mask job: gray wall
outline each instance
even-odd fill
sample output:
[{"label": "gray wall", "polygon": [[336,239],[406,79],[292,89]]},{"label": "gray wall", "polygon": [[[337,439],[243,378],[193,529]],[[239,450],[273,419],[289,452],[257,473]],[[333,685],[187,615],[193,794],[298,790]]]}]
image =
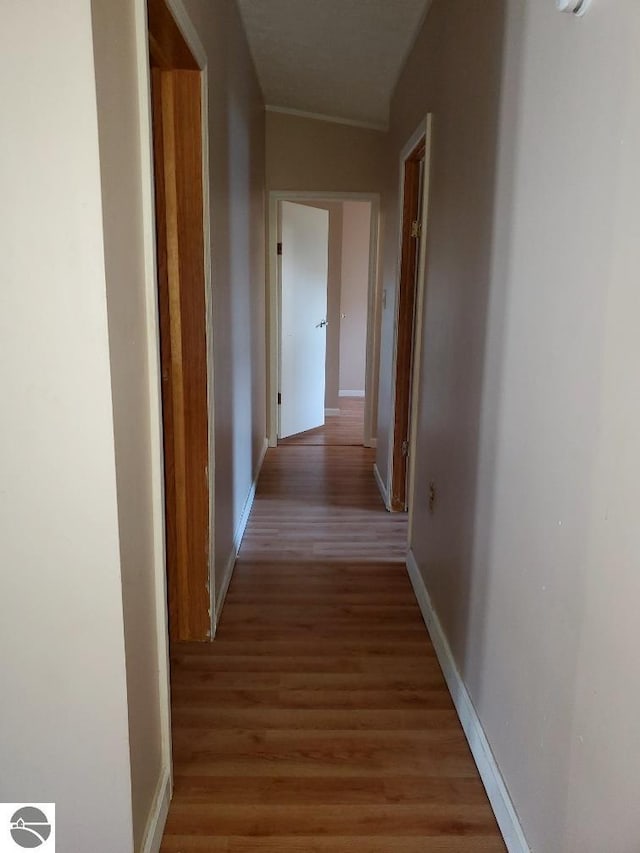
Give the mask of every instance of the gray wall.
[{"label": "gray wall", "polygon": [[285,114],[267,112],[266,117],[266,181],[268,190],[301,190],[343,192],[377,192],[381,190],[387,146],[387,135],[379,131]]},{"label": "gray wall", "polygon": [[[398,218],[398,160],[400,149],[428,109],[435,114],[424,342],[416,461],[417,483],[412,539],[415,556],[532,848],[541,853],[623,853],[636,849],[640,832],[638,773],[640,681],[637,659],[640,630],[637,623],[640,481],[639,277],[638,202],[640,195],[640,5],[634,0],[596,2],[582,20],[555,12],[555,4],[517,0],[435,0],[397,87],[392,106],[392,147],[386,200],[385,287],[395,293]],[[384,316],[378,457],[381,473],[386,473],[393,299]],[[438,497],[435,514],[428,513],[428,482],[435,481]]]},{"label": "gray wall", "polygon": [[[4,398],[0,524],[0,564],[7,568],[0,620],[3,647],[12,649],[3,673],[3,691],[12,700],[3,708],[0,764],[12,771],[0,781],[2,801],[56,801],[58,846],[111,853],[139,847],[167,761],[162,749],[162,635],[157,620],[157,513],[159,496],[150,373],[154,347],[149,345],[142,190],[145,180],[138,97],[138,60],[133,2],[104,0],[27,4],[10,0],[3,12],[0,86],[7,127],[0,166],[8,209],[3,213],[1,367]],[[265,441],[264,224],[264,117],[262,100],[234,0],[187,0],[186,4],[208,53],[209,65],[214,340],[216,369],[216,580],[218,587],[232,551],[233,539]]]},{"label": "gray wall", "polygon": [[343,206],[342,257],[341,274],[339,362],[340,366],[339,387],[340,391],[353,390],[364,392],[365,386],[367,332],[367,315],[369,284],[369,260],[370,246],[371,204],[367,202],[346,201]]},{"label": "gray wall", "polygon": [[159,461],[158,396],[150,397],[154,365],[149,364],[147,325],[147,274],[145,252],[150,243],[144,233],[141,204],[144,182],[141,167],[141,147],[147,143],[141,135],[137,86],[138,71],[134,4],[128,0],[92,0],[94,45],[99,134],[106,287],[108,317],[122,587],[124,616],[134,848],[139,849],[159,785],[168,781],[170,757],[163,728],[162,703],[168,704],[166,647],[158,633],[157,604],[164,604],[164,583],[156,590],[156,572],[163,571],[163,525],[154,515],[158,510]]},{"label": "gray wall", "polygon": [[265,254],[264,235],[265,200],[264,195],[265,146],[263,101],[237,8],[233,0],[185,0],[185,6],[208,55],[211,234],[215,406],[215,580],[216,594],[223,583],[238,526],[266,440]]},{"label": "gray wall", "polygon": [[0,565],[3,569],[0,602],[0,642],[3,652],[0,752],[0,801],[57,802],[57,848],[111,853],[132,850],[131,792],[121,564],[107,312],[91,6],[89,0],[62,0],[58,2],[9,0],[3,4],[0,34],[0,89],[3,108],[2,152],[0,171],[2,218],[0,262],[0,380],[3,396],[0,454]]},{"label": "gray wall", "polygon": [[328,324],[327,329],[327,350],[325,396],[325,408],[339,409],[340,336],[340,304],[342,281],[343,221],[343,203],[326,203],[329,211],[329,249],[328,272],[327,315]]}]

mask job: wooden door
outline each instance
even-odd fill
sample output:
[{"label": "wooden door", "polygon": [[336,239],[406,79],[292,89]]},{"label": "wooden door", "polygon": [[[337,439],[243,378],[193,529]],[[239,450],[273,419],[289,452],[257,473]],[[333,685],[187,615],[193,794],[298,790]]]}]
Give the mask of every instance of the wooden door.
[{"label": "wooden door", "polygon": [[150,0],[148,7],[151,60],[157,251],[163,410],[169,628],[171,640],[207,640],[211,635],[209,559],[209,438],[203,200],[201,73],[163,0]]},{"label": "wooden door", "polygon": [[401,258],[398,303],[396,350],[395,396],[390,507],[392,511],[405,511],[407,507],[407,467],[410,438],[409,434],[416,309],[417,282],[422,206],[422,182],[424,175],[426,141],[424,137],[409,155],[404,166]]}]

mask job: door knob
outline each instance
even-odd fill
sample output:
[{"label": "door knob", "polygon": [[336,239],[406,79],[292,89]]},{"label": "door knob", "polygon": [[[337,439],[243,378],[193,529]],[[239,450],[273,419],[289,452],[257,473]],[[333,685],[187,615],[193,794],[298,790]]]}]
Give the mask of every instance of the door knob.
[{"label": "door knob", "polygon": [[325,320],[321,320],[319,324],[316,325],[316,328],[322,328],[328,325],[328,322]]}]

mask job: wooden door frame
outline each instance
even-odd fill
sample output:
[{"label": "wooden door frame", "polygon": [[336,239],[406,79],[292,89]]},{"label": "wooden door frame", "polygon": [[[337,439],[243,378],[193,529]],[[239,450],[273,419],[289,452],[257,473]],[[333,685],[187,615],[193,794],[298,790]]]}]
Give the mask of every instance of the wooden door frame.
[{"label": "wooden door frame", "polygon": [[[432,142],[432,115],[428,114],[404,146],[400,158],[400,188],[398,258],[398,282],[396,287],[392,376],[392,402],[390,416],[387,481],[387,508],[392,511],[409,511],[409,524],[412,520],[415,479],[416,434],[419,407],[427,245],[429,185]],[[415,274],[415,298],[412,311],[401,318],[401,297],[406,275],[407,250],[413,216],[406,203],[405,192],[408,164],[424,157],[422,195],[418,200],[422,209],[420,223],[421,231],[419,243],[408,273]],[[404,463],[404,474],[398,477],[398,468],[403,462],[401,446],[406,437],[408,444],[408,458]],[[399,401],[398,375],[400,370],[407,370],[403,374],[406,384],[402,390],[403,399]],[[403,345],[407,348],[399,361],[399,347]],[[397,487],[404,482],[404,488]]]},{"label": "wooden door frame", "polygon": [[267,383],[267,411],[268,443],[270,447],[277,447],[278,423],[278,410],[277,395],[279,387],[280,318],[279,285],[280,273],[277,253],[279,210],[280,201],[302,202],[306,201],[321,202],[361,201],[371,203],[366,349],[364,447],[376,447],[376,439],[373,435],[373,426],[376,413],[374,409],[377,398],[377,380],[379,365],[379,321],[380,317],[379,292],[379,257],[380,197],[379,193],[364,193],[273,190],[269,192],[267,218],[267,251],[268,265],[267,288],[267,342],[268,360]]},{"label": "wooden door frame", "polygon": [[[211,283],[209,189],[208,100],[208,81],[206,52],[180,0],[147,0],[150,12],[154,7],[154,34],[149,33],[153,55],[161,69],[169,73],[183,69],[197,71],[199,79],[200,138],[202,213],[202,267],[204,295],[204,328],[207,434],[206,460],[208,479],[208,532],[207,603],[198,605],[202,612],[196,617],[197,635],[194,639],[212,638],[215,633],[215,538],[214,515],[215,498],[214,443],[214,411]],[[151,115],[151,142],[153,147],[153,132]],[[154,153],[152,148],[152,173],[154,169]],[[187,589],[189,585],[186,579],[183,585],[183,589]]]},{"label": "wooden door frame", "polygon": [[[159,692],[158,701],[161,732],[161,771],[154,801],[145,834],[144,851],[159,850],[173,785],[167,590],[165,531],[164,461],[162,415],[162,382],[160,356],[153,145],[151,106],[151,83],[147,10],[146,0],[134,0],[133,5],[137,67],[137,96],[140,137],[139,147],[141,184],[140,189],[140,206],[144,252],[144,268],[146,344],[148,369],[149,453],[152,499],[152,541],[155,588],[154,597],[156,654]],[[166,0],[172,14],[202,71],[204,201],[205,235],[209,235],[208,90],[207,77],[207,56],[181,0]],[[205,238],[205,256],[206,296],[210,302],[210,240]],[[209,416],[213,425],[213,362],[210,354],[209,372],[210,390]],[[213,572],[214,527],[212,514],[210,525],[210,565]],[[213,511],[214,483],[212,464],[210,474],[211,511]],[[207,308],[207,335],[210,342],[211,310]],[[213,460],[213,430],[210,430],[210,459]]]}]

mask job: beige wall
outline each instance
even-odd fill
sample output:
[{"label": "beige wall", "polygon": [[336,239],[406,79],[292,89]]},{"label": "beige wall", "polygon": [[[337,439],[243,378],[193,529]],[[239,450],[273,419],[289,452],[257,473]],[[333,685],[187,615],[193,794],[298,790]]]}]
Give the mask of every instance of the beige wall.
[{"label": "beige wall", "polygon": [[132,851],[130,771],[121,576],[98,141],[90,1],[64,0],[60,2],[9,0],[3,3],[0,36],[0,89],[3,108],[0,232],[0,380],[3,396],[0,451],[0,565],[3,569],[0,602],[0,641],[3,650],[0,755],[0,801],[56,801],[58,848],[108,853]]},{"label": "beige wall", "polygon": [[[434,149],[413,541],[415,555],[461,672],[517,810],[531,848],[542,853],[624,853],[636,849],[640,838],[637,709],[640,703],[638,597],[640,418],[638,318],[639,312],[640,242],[637,237],[640,151],[640,7],[635,0],[596,2],[582,20],[556,13],[553,2],[436,0],[393,98],[384,285],[394,294],[397,242],[397,158],[402,145],[427,110],[434,112]],[[385,311],[380,417],[379,460],[384,474],[386,457],[381,432],[388,434],[392,315]],[[436,483],[437,503],[433,516],[427,510],[429,481]]]},{"label": "beige wall", "polygon": [[[133,1],[91,2],[26,5],[12,0],[4,11],[0,58],[4,113],[11,131],[3,136],[2,181],[10,206],[3,214],[2,282],[6,306],[0,314],[3,382],[7,410],[3,423],[3,491],[7,501],[0,512],[0,563],[7,568],[1,625],[3,647],[14,649],[4,671],[3,690],[11,700],[2,710],[1,764],[12,772],[0,784],[2,800],[57,801],[59,841],[103,853],[139,848],[162,771],[162,657],[156,622],[155,551],[154,510],[157,518],[159,484],[152,469],[155,436],[149,375],[154,349],[146,337],[145,247],[141,201],[145,165],[141,159]],[[216,563],[224,569],[265,438],[264,359],[264,118],[262,102],[236,9],[231,0],[212,5],[195,0],[187,4],[209,53],[213,284],[216,379]]]},{"label": "beige wall", "polygon": [[329,211],[329,245],[327,311],[327,354],[325,388],[325,408],[339,409],[340,336],[340,307],[342,271],[342,231],[343,205],[339,203],[326,203]]},{"label": "beige wall", "polygon": [[266,112],[266,181],[268,190],[300,190],[342,192],[380,192],[384,170],[387,137],[385,133],[357,127],[278,113]]},{"label": "beige wall", "polygon": [[219,592],[229,565],[238,528],[264,446],[266,434],[265,256],[264,233],[265,204],[264,199],[264,105],[237,8],[233,0],[185,0],[184,4],[208,55],[212,287],[215,405],[215,588]]},{"label": "beige wall", "polygon": [[105,259],[117,487],[125,637],[133,822],[135,849],[139,850],[159,785],[168,783],[170,756],[162,731],[168,717],[166,644],[158,634],[157,603],[165,605],[164,582],[156,590],[156,572],[164,572],[162,518],[154,520],[161,481],[158,411],[159,396],[150,396],[150,383],[157,379],[148,364],[147,298],[156,291],[154,283],[147,281],[154,271],[145,267],[145,249],[152,250],[151,240],[145,243],[142,207],[144,181],[141,166],[141,146],[148,144],[148,136],[141,138],[137,84],[138,79],[135,10],[132,0],[92,0],[95,68],[97,92]]},{"label": "beige wall", "polygon": [[343,207],[342,260],[342,281],[340,305],[340,365],[339,390],[343,392],[347,390],[360,391],[364,394],[365,386],[367,332],[367,315],[369,280],[369,262],[371,215],[371,205],[367,202],[344,201]]}]

